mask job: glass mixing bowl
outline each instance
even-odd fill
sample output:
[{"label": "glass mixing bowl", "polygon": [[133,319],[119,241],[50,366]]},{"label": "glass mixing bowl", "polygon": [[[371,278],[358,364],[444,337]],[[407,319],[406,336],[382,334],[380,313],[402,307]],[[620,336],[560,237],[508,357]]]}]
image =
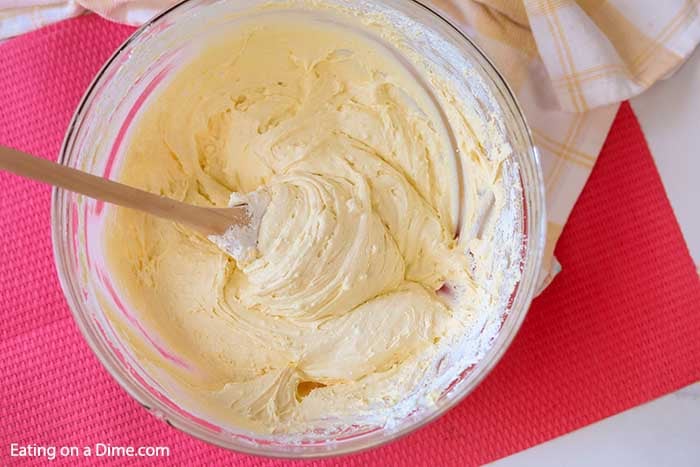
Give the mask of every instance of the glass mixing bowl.
[{"label": "glass mixing bowl", "polygon": [[[138,328],[139,324],[111,283],[102,250],[101,221],[106,210],[103,203],[58,189],[52,192],[52,228],[55,259],[61,284],[80,330],[100,361],[125,390],[157,417],[187,433],[219,446],[251,454],[293,458],[319,457],[349,453],[386,443],[410,432],[442,415],[472,391],[501,358],[520,327],[534,295],[544,246],[545,218],[542,178],[537,154],[528,128],[511,90],[489,60],[466,36],[435,12],[418,2],[407,0],[389,0],[370,2],[351,0],[325,0],[326,3],[340,5],[366,18],[380,11],[404,37],[405,44],[425,58],[437,72],[461,82],[471,95],[457,96],[484,116],[502,122],[502,130],[513,151],[508,164],[517,171],[522,200],[519,230],[522,238],[521,278],[507,297],[503,318],[497,321],[498,333],[477,363],[457,372],[458,376],[445,386],[433,406],[415,411],[391,426],[375,427],[292,444],[275,438],[223,427],[209,422],[174,402],[154,376],[144,370],[113,326],[116,319]],[[70,124],[60,155],[60,163],[106,177],[115,176],[130,125],[149,96],[168,80],[184,57],[213,31],[220,30],[269,2],[265,0],[188,0],[160,14],[133,34],[106,63],[84,96]],[[303,0],[283,2],[275,8],[305,9]],[[158,352],[166,356],[168,351],[151,342]]]}]

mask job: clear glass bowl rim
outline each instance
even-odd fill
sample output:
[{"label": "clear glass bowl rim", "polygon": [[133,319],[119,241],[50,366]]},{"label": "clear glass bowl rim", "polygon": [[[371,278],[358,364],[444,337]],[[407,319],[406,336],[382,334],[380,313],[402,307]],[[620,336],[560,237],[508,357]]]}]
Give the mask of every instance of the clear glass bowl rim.
[{"label": "clear glass bowl rim", "polygon": [[[340,442],[329,449],[287,452],[225,440],[187,419],[157,399],[124,372],[101,336],[89,327],[84,309],[88,306],[81,300],[78,286],[70,271],[69,258],[66,250],[68,230],[63,208],[65,192],[57,188],[52,189],[51,218],[53,252],[60,284],[74,318],[84,338],[100,362],[125,391],[152,414],[178,429],[196,438],[220,447],[245,454],[288,459],[308,459],[329,457],[355,453],[381,446],[409,434],[435,420],[457,405],[478,386],[502,358],[520,328],[535,294],[545,244],[546,224],[544,186],[539,155],[523,112],[512,90],[492,61],[462,30],[433,8],[418,0],[404,0],[422,8],[435,20],[444,23],[458,34],[491,75],[492,84],[496,86],[515,115],[527,140],[529,167],[534,182],[525,196],[526,210],[527,245],[522,276],[512,306],[494,343],[469,377],[469,382],[461,388],[461,392],[452,396],[449,401],[415,422],[378,438],[374,436]],[[72,143],[86,115],[86,110],[95,90],[112,65],[129,46],[148,29],[179,8],[195,0],[182,0],[149,20],[124,41],[105,63],[86,90],[68,126],[57,162],[68,165]]]}]

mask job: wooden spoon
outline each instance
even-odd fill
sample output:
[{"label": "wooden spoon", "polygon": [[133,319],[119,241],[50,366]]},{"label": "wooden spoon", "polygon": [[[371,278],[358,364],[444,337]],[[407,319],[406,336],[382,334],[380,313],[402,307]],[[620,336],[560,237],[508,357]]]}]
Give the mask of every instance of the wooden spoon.
[{"label": "wooden spoon", "polygon": [[223,236],[231,226],[245,227],[251,222],[248,206],[244,204],[227,208],[217,208],[199,207],[154,194],[74,169],[9,148],[0,146],[0,168],[19,175],[53,185],[100,200],[149,213],[159,217],[186,224],[207,236]]}]

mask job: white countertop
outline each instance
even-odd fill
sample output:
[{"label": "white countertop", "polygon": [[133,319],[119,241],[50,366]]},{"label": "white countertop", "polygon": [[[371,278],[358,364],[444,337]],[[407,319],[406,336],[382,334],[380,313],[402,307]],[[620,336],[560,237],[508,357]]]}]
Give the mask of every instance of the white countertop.
[{"label": "white countertop", "polygon": [[697,467],[700,463],[700,382],[682,390],[529,449],[490,464],[493,467],[633,467]]},{"label": "white countertop", "polygon": [[674,210],[695,263],[700,266],[700,47],[680,70],[672,77],[655,85],[647,92],[630,102],[639,120]]},{"label": "white countertop", "polygon": [[[700,467],[700,382],[679,391],[490,464],[495,467],[616,467],[623,466],[646,467],[668,466],[679,467]],[[642,127],[692,256],[700,272],[700,48],[687,63],[671,78],[658,84],[641,96],[632,100],[632,105]]]}]

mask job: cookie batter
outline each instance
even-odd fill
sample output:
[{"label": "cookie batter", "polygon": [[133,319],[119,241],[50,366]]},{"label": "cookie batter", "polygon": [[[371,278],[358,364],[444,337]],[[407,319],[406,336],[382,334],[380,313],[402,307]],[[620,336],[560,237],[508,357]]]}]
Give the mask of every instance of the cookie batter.
[{"label": "cookie batter", "polygon": [[[478,283],[473,262],[488,255],[488,240],[473,234],[485,198],[490,209],[497,209],[503,199],[498,158],[484,158],[467,130],[457,132],[453,142],[432,98],[405,65],[372,39],[339,26],[273,16],[244,26],[201,51],[147,105],[132,131],[118,180],[199,206],[226,206],[231,198],[262,189],[271,199],[260,224],[257,251],[238,261],[186,227],[126,209],[115,208],[105,229],[109,269],[140,323],[169,357],[141,345],[135,332],[123,330],[146,368],[184,396],[194,400],[211,418],[257,432],[296,433],[325,424],[334,427],[370,419],[387,420],[392,409],[420,388],[429,367],[435,365],[449,340],[465,333],[493,292]],[[459,151],[467,155],[467,207],[461,206],[459,173],[454,154]],[[460,214],[471,232],[457,235]],[[453,103],[450,113],[461,116],[459,105]]]}]

